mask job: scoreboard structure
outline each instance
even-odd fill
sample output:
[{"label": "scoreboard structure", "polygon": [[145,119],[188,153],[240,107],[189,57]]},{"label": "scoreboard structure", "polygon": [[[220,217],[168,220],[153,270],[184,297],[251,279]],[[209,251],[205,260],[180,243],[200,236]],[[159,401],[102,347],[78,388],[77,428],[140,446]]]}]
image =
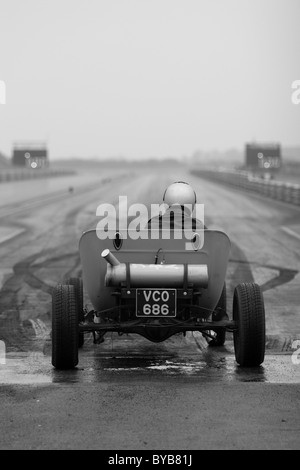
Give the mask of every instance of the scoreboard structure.
[{"label": "scoreboard structure", "polygon": [[44,168],[49,166],[48,152],[46,144],[40,143],[18,143],[14,145],[13,151],[12,162],[14,166],[30,168],[33,169]]},{"label": "scoreboard structure", "polygon": [[265,172],[275,172],[281,169],[282,163],[281,147],[280,144],[258,144],[246,144],[245,159],[245,166],[249,169],[254,171]]}]

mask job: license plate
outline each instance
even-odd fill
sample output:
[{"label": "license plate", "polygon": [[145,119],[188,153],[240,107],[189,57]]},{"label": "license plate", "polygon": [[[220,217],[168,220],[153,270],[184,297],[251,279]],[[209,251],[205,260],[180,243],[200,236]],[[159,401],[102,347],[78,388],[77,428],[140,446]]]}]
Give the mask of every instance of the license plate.
[{"label": "license plate", "polygon": [[136,304],[136,316],[139,317],[156,317],[176,317],[176,289],[137,289]]}]

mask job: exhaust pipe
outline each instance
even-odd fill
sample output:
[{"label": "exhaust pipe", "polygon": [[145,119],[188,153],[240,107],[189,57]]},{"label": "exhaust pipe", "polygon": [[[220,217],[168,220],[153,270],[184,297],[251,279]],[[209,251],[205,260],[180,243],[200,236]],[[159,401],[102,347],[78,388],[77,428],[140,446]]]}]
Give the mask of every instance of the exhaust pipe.
[{"label": "exhaust pipe", "polygon": [[107,261],[109,265],[113,266],[117,266],[121,264],[120,263],[116,257],[111,253],[109,249],[105,249],[102,253],[101,256]]},{"label": "exhaust pipe", "polygon": [[191,264],[186,266],[182,264],[130,264],[120,263],[114,255],[107,249],[103,251],[101,256],[106,260],[108,264],[105,279],[105,285],[109,287],[117,287],[126,284],[130,279],[130,287],[166,287],[183,288],[186,275],[188,284],[198,287],[207,288],[208,284],[208,272],[207,265],[203,265]]}]

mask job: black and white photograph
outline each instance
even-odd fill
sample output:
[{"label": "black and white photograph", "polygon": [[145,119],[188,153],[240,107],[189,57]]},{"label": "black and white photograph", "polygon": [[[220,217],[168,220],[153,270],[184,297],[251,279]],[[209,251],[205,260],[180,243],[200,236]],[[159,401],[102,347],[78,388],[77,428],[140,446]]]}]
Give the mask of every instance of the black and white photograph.
[{"label": "black and white photograph", "polygon": [[0,450],[96,450],[99,464],[150,469],[157,466],[198,467],[206,450],[300,450],[300,0],[0,0]]}]

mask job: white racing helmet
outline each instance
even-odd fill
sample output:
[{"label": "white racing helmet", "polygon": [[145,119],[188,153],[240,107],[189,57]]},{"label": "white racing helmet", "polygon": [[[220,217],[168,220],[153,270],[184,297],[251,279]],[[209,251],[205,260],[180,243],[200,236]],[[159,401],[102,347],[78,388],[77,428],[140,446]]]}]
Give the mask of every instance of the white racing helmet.
[{"label": "white racing helmet", "polygon": [[176,204],[182,206],[187,205],[191,205],[193,210],[196,203],[197,197],[196,199],[196,194],[193,188],[187,183],[182,181],[178,181],[173,183],[166,188],[163,198],[164,203],[168,205],[168,206],[172,206]]}]

